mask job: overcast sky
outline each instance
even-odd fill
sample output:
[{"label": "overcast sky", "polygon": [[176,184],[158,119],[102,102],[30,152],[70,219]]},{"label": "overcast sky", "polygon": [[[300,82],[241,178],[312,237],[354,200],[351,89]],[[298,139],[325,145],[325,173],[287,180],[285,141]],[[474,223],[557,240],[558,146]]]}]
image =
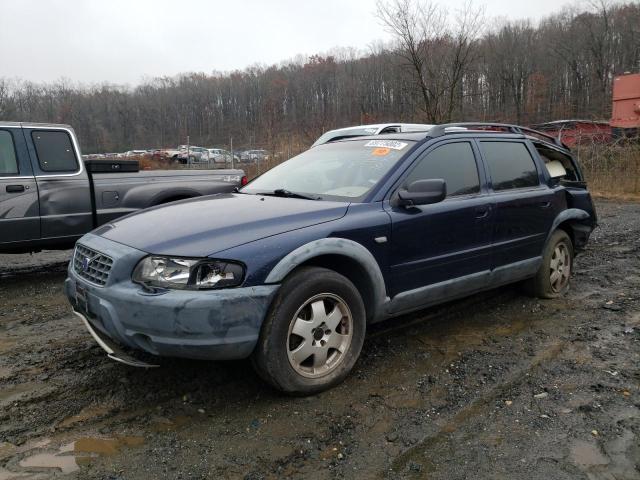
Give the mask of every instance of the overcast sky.
[{"label": "overcast sky", "polygon": [[[389,39],[375,17],[375,0],[39,0],[0,0],[0,77],[20,78],[40,82],[48,82],[63,78],[86,83],[115,83],[135,85],[146,77],[163,76],[192,71],[207,72],[240,69],[253,64],[273,64],[303,54],[325,52],[335,47],[355,47],[363,49],[374,42]],[[488,16],[538,19],[556,11],[569,2],[565,0],[476,0],[475,5],[485,5]],[[453,11],[463,4],[464,0],[437,0]]]}]

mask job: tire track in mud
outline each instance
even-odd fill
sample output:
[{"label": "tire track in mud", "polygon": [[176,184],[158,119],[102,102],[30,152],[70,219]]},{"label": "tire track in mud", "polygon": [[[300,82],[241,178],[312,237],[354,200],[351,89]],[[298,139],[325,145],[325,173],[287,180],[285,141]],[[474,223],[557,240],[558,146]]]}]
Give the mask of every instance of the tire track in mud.
[{"label": "tire track in mud", "polygon": [[429,464],[427,457],[429,449],[443,442],[447,436],[455,432],[472,418],[482,415],[498,400],[505,397],[505,393],[522,384],[525,380],[527,374],[545,362],[560,355],[563,349],[567,345],[566,341],[556,340],[545,346],[530,360],[512,372],[502,381],[491,388],[469,404],[459,410],[434,434],[427,437],[417,444],[404,452],[393,461],[388,472],[381,474],[381,478],[392,478],[401,471],[406,469],[406,465],[412,462],[419,461],[424,464]]}]

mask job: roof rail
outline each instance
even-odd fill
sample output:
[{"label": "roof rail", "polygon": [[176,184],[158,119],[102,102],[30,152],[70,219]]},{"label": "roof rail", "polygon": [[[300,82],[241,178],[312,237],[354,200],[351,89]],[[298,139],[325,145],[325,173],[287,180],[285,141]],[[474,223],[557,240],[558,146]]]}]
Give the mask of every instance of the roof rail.
[{"label": "roof rail", "polygon": [[446,129],[457,127],[462,127],[466,128],[473,127],[483,127],[498,128],[506,130],[511,133],[524,135],[527,134],[532,134],[549,140],[557,146],[567,149],[570,149],[560,139],[552,135],[542,132],[530,128],[512,124],[508,124],[485,122],[464,122],[460,123],[453,123],[437,125],[429,131],[429,136],[434,137],[438,137],[446,134],[447,133]]}]

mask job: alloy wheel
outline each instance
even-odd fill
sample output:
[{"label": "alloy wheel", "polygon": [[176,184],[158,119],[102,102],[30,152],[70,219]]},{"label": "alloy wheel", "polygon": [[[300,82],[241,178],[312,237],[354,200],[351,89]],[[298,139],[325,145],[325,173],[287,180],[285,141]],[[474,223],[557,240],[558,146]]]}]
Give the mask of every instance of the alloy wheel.
[{"label": "alloy wheel", "polygon": [[335,294],[323,293],[306,300],[293,317],[289,329],[287,352],[290,364],[298,374],[310,378],[316,378],[324,376],[336,369],[342,362],[350,346],[353,334],[353,319],[350,309],[344,300]]},{"label": "alloy wheel", "polygon": [[569,281],[571,270],[571,256],[567,245],[563,242],[557,244],[552,254],[550,265],[550,284],[552,289],[555,293],[559,293],[563,291],[567,285]]}]

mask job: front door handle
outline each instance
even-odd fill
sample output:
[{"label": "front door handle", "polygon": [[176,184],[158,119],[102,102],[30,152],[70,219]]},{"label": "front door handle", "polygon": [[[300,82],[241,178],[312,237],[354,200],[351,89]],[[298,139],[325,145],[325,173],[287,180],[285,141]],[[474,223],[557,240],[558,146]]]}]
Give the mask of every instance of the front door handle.
[{"label": "front door handle", "polygon": [[549,208],[551,206],[551,202],[549,201],[542,201],[544,202],[540,202],[539,206],[542,208]]},{"label": "front door handle", "polygon": [[23,185],[7,185],[6,188],[6,192],[9,193],[20,193],[25,191],[25,186]]}]

